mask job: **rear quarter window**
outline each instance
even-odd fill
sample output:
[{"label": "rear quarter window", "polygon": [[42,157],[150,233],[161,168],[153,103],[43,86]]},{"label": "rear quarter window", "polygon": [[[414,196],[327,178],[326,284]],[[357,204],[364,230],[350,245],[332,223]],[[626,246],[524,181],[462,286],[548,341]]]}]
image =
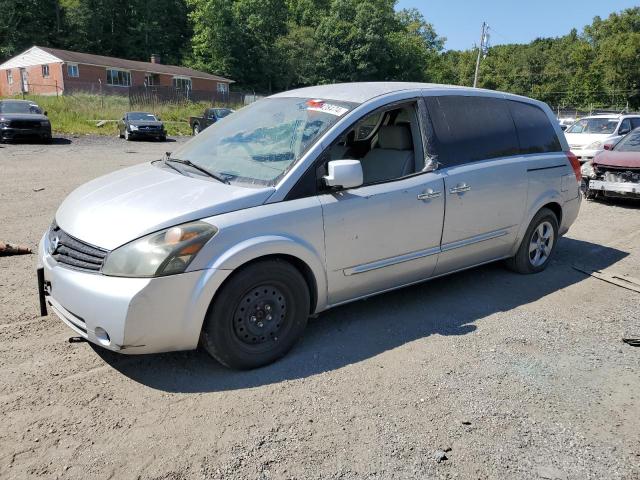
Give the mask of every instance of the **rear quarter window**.
[{"label": "rear quarter window", "polygon": [[436,146],[440,163],[445,166],[449,166],[519,154],[519,144],[513,120],[506,101],[497,98],[465,96],[442,96],[438,97],[425,97],[436,138]]},{"label": "rear quarter window", "polygon": [[516,128],[520,145],[520,152],[523,154],[557,152],[562,151],[562,147],[556,133],[548,117],[543,110],[536,106],[531,104],[509,100],[508,103]]}]

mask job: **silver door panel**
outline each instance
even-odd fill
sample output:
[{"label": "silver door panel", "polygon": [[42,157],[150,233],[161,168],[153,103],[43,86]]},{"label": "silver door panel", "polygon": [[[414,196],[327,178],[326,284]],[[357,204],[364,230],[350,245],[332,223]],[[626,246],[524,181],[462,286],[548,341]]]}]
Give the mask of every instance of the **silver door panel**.
[{"label": "silver door panel", "polygon": [[440,256],[435,274],[438,275],[505,256],[510,251],[516,239],[519,228],[526,211],[528,185],[527,180],[527,161],[524,157],[518,156],[470,163],[445,169],[446,207],[442,244],[443,252]]},{"label": "silver door panel", "polygon": [[428,277],[432,274],[436,264],[440,243],[444,213],[444,182],[440,173],[427,173],[413,177],[320,196],[324,219],[329,304],[333,304]]}]

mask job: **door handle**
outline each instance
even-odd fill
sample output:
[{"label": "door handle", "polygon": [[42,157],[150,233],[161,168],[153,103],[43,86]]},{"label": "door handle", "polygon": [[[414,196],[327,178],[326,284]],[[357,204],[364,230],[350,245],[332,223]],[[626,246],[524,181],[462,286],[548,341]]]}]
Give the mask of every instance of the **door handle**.
[{"label": "door handle", "polygon": [[471,190],[471,186],[470,186],[465,183],[461,183],[450,189],[450,193],[453,194],[461,193],[466,192]]},{"label": "door handle", "polygon": [[440,191],[435,191],[431,189],[429,189],[424,192],[418,195],[417,194],[417,199],[420,200],[427,200],[435,198],[440,197],[441,193]]}]

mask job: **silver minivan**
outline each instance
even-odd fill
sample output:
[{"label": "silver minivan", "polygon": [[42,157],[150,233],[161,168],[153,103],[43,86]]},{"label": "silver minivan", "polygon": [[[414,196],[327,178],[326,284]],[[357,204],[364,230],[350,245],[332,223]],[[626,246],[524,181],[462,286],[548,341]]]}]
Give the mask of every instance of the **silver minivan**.
[{"label": "silver minivan", "polygon": [[79,336],[107,349],[132,354],[193,349],[200,345],[226,366],[245,369],[265,365],[284,355],[302,335],[308,318],[328,308],[501,259],[519,273],[538,273],[548,265],[560,236],[567,232],[580,210],[580,167],[548,105],[528,98],[485,90],[417,83],[356,83],[311,87],[277,94],[252,104],[223,119],[164,158],[115,172],[80,186],[64,200],[40,244],[38,271],[42,311],[48,306]]}]

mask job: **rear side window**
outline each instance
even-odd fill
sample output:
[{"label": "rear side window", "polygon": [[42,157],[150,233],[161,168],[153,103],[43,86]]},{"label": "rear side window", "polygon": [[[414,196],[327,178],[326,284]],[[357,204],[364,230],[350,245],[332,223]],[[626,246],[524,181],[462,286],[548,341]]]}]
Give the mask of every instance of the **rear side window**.
[{"label": "rear side window", "polygon": [[520,145],[520,152],[523,154],[557,152],[562,151],[562,147],[555,131],[544,111],[537,106],[521,102],[509,100],[508,104],[516,126]]},{"label": "rear side window", "polygon": [[632,129],[635,129],[640,127],[640,118],[631,118],[631,125]]},{"label": "rear side window", "polygon": [[436,143],[439,162],[445,166],[457,165],[477,161],[519,154],[519,144],[513,120],[506,101],[497,98],[465,96],[442,96],[440,97],[426,97],[427,103],[435,134],[437,138]]}]

